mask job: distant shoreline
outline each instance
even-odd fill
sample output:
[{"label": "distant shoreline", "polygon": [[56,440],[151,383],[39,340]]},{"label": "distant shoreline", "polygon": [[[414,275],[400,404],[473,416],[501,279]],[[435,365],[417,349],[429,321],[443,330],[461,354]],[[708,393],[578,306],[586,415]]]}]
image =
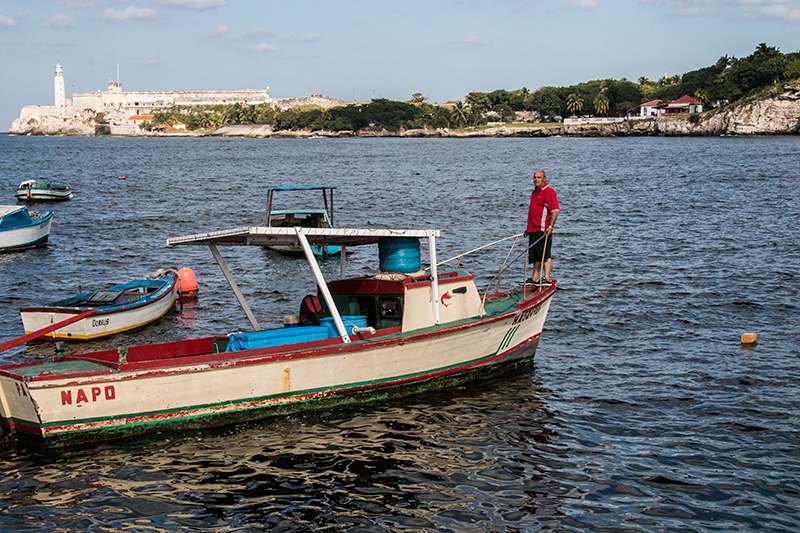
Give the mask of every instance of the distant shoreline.
[{"label": "distant shoreline", "polygon": [[616,122],[542,125],[503,125],[455,130],[444,128],[432,128],[392,131],[373,129],[348,131],[273,130],[272,125],[227,125],[212,131],[199,132],[177,131],[169,133],[151,132],[105,124],[90,125],[85,117],[72,123],[67,119],[59,119],[51,124],[26,127],[14,132],[9,131],[8,135],[95,136],[177,137],[238,137],[261,138],[354,138],[387,137],[436,138],[527,137],[636,137],[655,136],[700,137],[727,135],[800,135],[800,85],[786,86],[782,94],[743,104],[733,108],[668,118],[638,118]]}]

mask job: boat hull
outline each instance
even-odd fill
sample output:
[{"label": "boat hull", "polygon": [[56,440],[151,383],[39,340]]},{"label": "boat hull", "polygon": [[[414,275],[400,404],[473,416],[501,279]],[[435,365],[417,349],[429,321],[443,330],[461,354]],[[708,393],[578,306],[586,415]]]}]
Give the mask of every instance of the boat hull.
[{"label": "boat hull", "polygon": [[0,231],[0,251],[13,251],[33,248],[45,245],[48,239],[51,227],[52,217],[52,212],[47,212],[42,217],[33,217],[31,225]]},{"label": "boat hull", "polygon": [[[128,362],[99,364],[86,361],[63,361],[64,368],[43,376],[35,366],[0,369],[0,387],[5,429],[47,445],[125,436],[168,427],[206,427],[310,408],[361,400],[366,396],[379,399],[495,374],[533,359],[554,289],[533,293],[507,313],[404,333],[394,332],[383,335],[358,334],[349,345],[338,339],[267,349],[259,349],[223,354],[176,357],[171,365]],[[180,343],[170,343],[159,348],[166,353],[186,348]]]},{"label": "boat hull", "polygon": [[[178,292],[177,276],[170,274],[169,282],[165,284],[153,294],[124,306],[116,306],[105,309],[100,306],[95,314],[47,334],[44,338],[54,340],[90,340],[108,336],[144,326],[160,318],[174,306]],[[19,310],[26,335],[70,318],[86,311],[90,307],[56,307],[47,306],[36,308],[26,308]]]}]

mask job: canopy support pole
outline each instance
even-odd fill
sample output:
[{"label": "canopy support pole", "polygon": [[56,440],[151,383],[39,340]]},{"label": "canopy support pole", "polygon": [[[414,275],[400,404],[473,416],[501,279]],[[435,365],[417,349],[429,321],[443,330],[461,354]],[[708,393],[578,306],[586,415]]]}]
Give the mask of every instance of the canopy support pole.
[{"label": "canopy support pole", "polygon": [[313,273],[318,286],[321,291],[330,311],[340,337],[344,343],[350,343],[351,339],[347,333],[340,315],[336,307],[315,257],[306,237],[301,227],[295,226],[294,228],[296,233]]},{"label": "canopy support pole", "polygon": [[346,274],[346,246],[342,244],[340,251],[340,278],[345,278]]},{"label": "canopy support pole", "polygon": [[433,313],[434,323],[436,325],[440,324],[439,287],[438,284],[438,273],[436,259],[435,231],[430,231],[428,238],[430,263],[431,267],[431,280]]},{"label": "canopy support pole", "polygon": [[220,267],[225,277],[232,289],[237,299],[244,311],[247,317],[255,331],[260,331],[261,329],[258,323],[231,274],[227,266],[214,243],[209,243],[208,245],[216,261]]}]

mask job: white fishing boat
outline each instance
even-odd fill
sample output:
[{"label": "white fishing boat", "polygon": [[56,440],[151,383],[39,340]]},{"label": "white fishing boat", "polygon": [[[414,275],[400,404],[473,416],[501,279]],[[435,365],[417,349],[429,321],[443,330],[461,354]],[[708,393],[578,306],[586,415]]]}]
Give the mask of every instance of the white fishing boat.
[{"label": "white fishing boat", "polygon": [[[265,225],[269,227],[293,227],[297,226],[305,228],[333,228],[334,186],[302,186],[280,186],[267,188],[267,206],[266,210],[268,214]],[[273,209],[276,191],[311,191],[322,191],[323,208],[312,208],[307,206],[284,209]],[[325,258],[329,256],[334,256],[340,254],[340,246],[315,246],[311,248],[316,256]],[[274,245],[268,247],[274,250],[285,254],[302,256],[304,252],[300,245]]]},{"label": "white fishing boat", "polygon": [[[208,245],[252,325],[254,331],[71,355],[58,355],[48,360],[0,365],[0,420],[4,431],[45,445],[120,437],[170,427],[205,427],[348,402],[373,400],[461,383],[517,368],[533,360],[556,284],[546,287],[517,286],[505,291],[479,290],[472,275],[460,268],[444,268],[436,259],[437,230],[313,229],[254,226],[168,239],[169,246]],[[217,248],[226,245],[300,245],[311,267],[318,293],[305,297],[300,314],[308,325],[262,330]],[[315,245],[348,247],[378,243],[382,273],[346,279],[346,247],[342,253],[341,279],[326,282],[310,247]],[[398,261],[386,253],[400,240],[405,251],[421,241],[427,242],[429,266],[422,270],[419,251],[415,265],[406,254]],[[20,339],[0,345],[0,351],[20,343]]]},{"label": "white fishing boat", "polygon": [[0,252],[32,248],[46,244],[50,233],[53,211],[32,212],[23,206],[0,206]]},{"label": "white fishing boat", "polygon": [[[178,277],[175,271],[160,271],[150,277],[113,286],[94,292],[76,294],[68,298],[53,302],[42,306],[21,308],[20,314],[26,334],[30,334],[56,324],[70,322],[50,332],[44,337],[54,340],[90,340],[104,337],[141,327],[158,319],[174,307],[178,292]],[[68,320],[80,315],[85,317],[75,321]]]},{"label": "white fishing boat", "polygon": [[34,202],[37,201],[58,201],[70,199],[73,195],[69,184],[63,181],[57,180],[30,179],[21,182],[15,193],[16,198],[20,201]]}]

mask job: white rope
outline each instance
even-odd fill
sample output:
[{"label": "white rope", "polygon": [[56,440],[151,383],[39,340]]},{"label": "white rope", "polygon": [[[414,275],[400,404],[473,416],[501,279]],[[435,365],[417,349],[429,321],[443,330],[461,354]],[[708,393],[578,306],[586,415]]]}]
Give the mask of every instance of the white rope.
[{"label": "white rope", "polygon": [[488,247],[502,242],[513,238],[517,238],[525,234],[523,233],[519,234],[516,234],[482,246],[473,250],[463,253],[441,262],[437,263],[437,267],[445,264],[449,262]]}]

